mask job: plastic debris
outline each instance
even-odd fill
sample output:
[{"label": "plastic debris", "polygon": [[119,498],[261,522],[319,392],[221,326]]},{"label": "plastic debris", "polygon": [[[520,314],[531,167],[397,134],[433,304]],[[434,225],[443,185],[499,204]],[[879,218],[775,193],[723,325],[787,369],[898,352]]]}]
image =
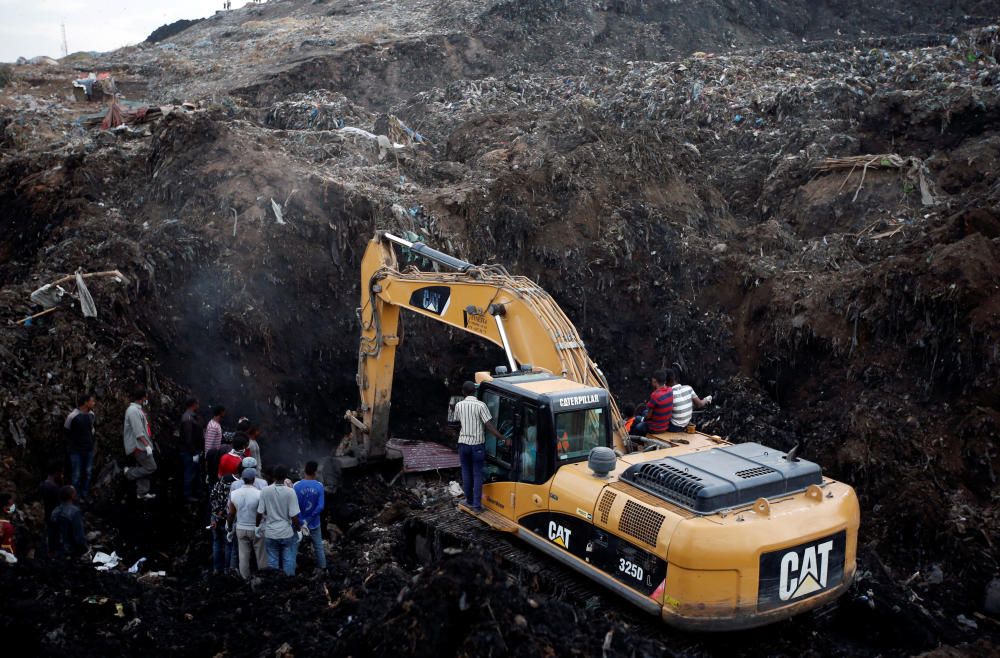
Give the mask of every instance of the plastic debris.
[{"label": "plastic debris", "polygon": [[285,225],[286,223],[283,218],[283,213],[281,205],[276,202],[272,197],[271,200],[272,209],[275,215],[276,219],[276,223],[280,225]]},{"label": "plastic debris", "polygon": [[115,551],[109,554],[102,552],[97,552],[92,559],[92,563],[97,564],[96,569],[99,571],[107,571],[116,567],[120,563],[120,558]]},{"label": "plastic debris", "polygon": [[52,308],[58,305],[67,291],[60,286],[53,284],[46,284],[31,293],[30,296],[31,301],[41,306],[46,309]]},{"label": "plastic debris", "polygon": [[77,294],[80,302],[82,314],[86,317],[97,318],[97,309],[92,296],[85,283],[82,273],[77,272],[75,278],[77,289]]},{"label": "plastic debris", "polygon": [[978,630],[978,624],[974,620],[970,619],[963,614],[959,614],[956,619],[959,624],[971,630]]}]

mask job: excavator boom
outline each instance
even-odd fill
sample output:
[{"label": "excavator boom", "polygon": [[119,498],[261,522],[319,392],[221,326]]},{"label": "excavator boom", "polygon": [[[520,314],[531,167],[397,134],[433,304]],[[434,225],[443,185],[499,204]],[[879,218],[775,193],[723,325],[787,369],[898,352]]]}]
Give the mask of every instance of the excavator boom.
[{"label": "excavator boom", "polygon": [[[589,356],[577,329],[547,292],[528,278],[511,275],[498,265],[476,266],[428,247],[383,232],[370,241],[362,260],[360,321],[362,330],[357,378],[361,399],[359,412],[347,414],[353,426],[353,450],[361,460],[383,457],[388,436],[388,420],[396,349],[401,339],[399,312],[404,308],[483,338],[503,348],[513,371],[527,364],[585,385],[607,390],[606,378]],[[451,272],[400,270],[393,244],[404,248],[412,255],[455,271]],[[623,451],[626,437],[620,413],[611,400],[611,418],[616,448]]]}]

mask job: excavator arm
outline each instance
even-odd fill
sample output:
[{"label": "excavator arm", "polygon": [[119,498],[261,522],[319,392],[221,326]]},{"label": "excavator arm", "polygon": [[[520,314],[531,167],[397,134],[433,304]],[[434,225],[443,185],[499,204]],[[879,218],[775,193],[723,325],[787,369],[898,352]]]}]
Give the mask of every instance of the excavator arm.
[{"label": "excavator arm", "polygon": [[[385,456],[396,347],[401,343],[400,309],[405,309],[481,337],[503,348],[512,371],[529,364],[585,385],[608,389],[605,376],[590,358],[575,327],[547,292],[528,278],[508,274],[500,265],[476,266],[420,244],[385,233],[379,233],[369,243],[362,260],[360,321],[361,333],[357,379],[361,402],[360,410],[346,414],[352,425],[351,440],[340,449],[363,460]],[[413,267],[400,271],[393,243],[407,249],[410,254],[454,271],[420,271]],[[611,408],[615,447],[623,451],[627,436],[618,410],[612,399]]]}]

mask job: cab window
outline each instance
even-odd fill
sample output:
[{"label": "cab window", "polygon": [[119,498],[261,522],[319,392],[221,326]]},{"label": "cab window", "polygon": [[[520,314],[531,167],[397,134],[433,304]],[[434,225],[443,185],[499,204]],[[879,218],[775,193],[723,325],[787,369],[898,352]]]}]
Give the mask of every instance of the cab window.
[{"label": "cab window", "polygon": [[520,467],[520,482],[536,483],[538,472],[538,413],[535,408],[525,405],[523,416],[521,438],[521,448],[519,461]]},{"label": "cab window", "polygon": [[[499,440],[492,433],[485,432],[485,446],[487,462],[491,462],[509,471],[512,465],[512,450],[515,428],[517,403],[512,399],[502,396],[494,391],[486,391],[482,399],[489,409],[493,423],[500,433],[504,435],[505,440]],[[507,477],[507,474],[497,473],[498,476]]]},{"label": "cab window", "polygon": [[566,461],[588,456],[592,448],[606,445],[606,424],[602,408],[591,408],[559,413],[555,415],[556,454],[559,461]]}]

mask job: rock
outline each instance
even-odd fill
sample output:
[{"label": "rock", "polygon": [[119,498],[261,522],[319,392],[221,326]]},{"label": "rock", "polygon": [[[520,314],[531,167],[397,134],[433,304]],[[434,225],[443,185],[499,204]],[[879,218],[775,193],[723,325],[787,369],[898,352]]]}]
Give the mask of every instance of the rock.
[{"label": "rock", "polygon": [[725,243],[719,243],[714,245],[712,249],[713,253],[722,254],[726,252],[728,248]]},{"label": "rock", "polygon": [[521,629],[527,628],[528,623],[525,617],[520,614],[515,615],[513,620],[516,626]]},{"label": "rock", "polygon": [[1000,617],[1000,577],[991,580],[986,589],[984,598],[983,609],[985,613],[993,616]]}]

